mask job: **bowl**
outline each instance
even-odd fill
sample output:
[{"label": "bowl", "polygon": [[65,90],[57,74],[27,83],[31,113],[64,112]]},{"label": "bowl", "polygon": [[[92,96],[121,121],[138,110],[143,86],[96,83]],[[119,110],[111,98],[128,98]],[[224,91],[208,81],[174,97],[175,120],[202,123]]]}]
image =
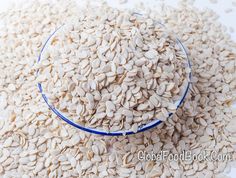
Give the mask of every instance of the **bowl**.
[{"label": "bowl", "polygon": [[[139,126],[137,132],[133,133],[135,132],[128,130],[123,130],[112,132],[108,132],[106,131],[93,128],[84,127],[84,126],[74,122],[74,121],[67,117],[50,103],[46,94],[44,93],[43,88],[41,83],[38,83],[39,92],[47,105],[51,110],[54,113],[61,119],[72,126],[81,130],[94,134],[104,135],[109,136],[113,136],[128,135],[137,133],[145,131],[155,127],[156,126],[162,123],[162,121],[157,118],[150,122],[144,125]],[[175,103],[177,109],[180,107],[184,100],[189,90],[191,78],[191,66],[187,51],[187,50],[182,43],[177,37],[175,37],[176,41],[176,44],[179,46],[186,58],[186,62],[184,67],[189,68],[190,73],[189,71],[187,78],[187,83],[185,84],[185,88],[183,93],[179,100],[178,99]],[[42,56],[45,50],[50,43],[56,33],[57,33],[66,25],[62,25],[53,32],[48,38],[44,44],[42,48],[38,57],[37,63],[38,63],[42,60]],[[156,20],[156,24],[160,25],[165,28],[165,26],[161,23],[157,21]],[[133,13],[136,15],[141,16],[141,14],[137,13]],[[173,113],[169,113],[169,117],[168,118],[173,115]],[[39,69],[38,70],[36,74],[37,75],[38,75]]]}]

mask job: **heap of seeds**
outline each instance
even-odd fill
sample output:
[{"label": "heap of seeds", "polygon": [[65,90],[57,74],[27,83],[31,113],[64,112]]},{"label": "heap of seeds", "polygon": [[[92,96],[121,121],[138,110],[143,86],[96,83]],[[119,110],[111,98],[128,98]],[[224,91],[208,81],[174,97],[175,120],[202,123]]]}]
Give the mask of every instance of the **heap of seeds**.
[{"label": "heap of seeds", "polygon": [[170,112],[173,113],[176,109],[176,102],[180,100],[187,87],[188,77],[188,69],[186,56],[183,51],[177,43],[175,38],[167,33],[165,28],[158,23],[149,18],[120,11],[107,7],[102,10],[95,8],[90,8],[79,18],[70,25],[68,24],[55,35],[51,42],[50,46],[45,48],[45,53],[41,60],[40,74],[38,81],[42,83],[43,90],[49,96],[50,102],[66,115],[72,118],[77,122],[88,127],[93,127],[108,131],[128,130],[132,129],[135,133],[139,126],[155,119],[166,120]]},{"label": "heap of seeds", "polygon": [[78,14],[82,10],[69,1],[59,1],[55,4],[49,3],[44,4],[35,2],[29,5],[25,4],[24,8],[12,9],[1,16],[5,23],[0,32],[0,151],[0,177],[28,178],[33,177],[122,177],[154,177],[195,178],[201,177],[214,178],[223,178],[222,172],[228,169],[228,159],[203,160],[199,159],[187,160],[175,160],[165,159],[161,161],[146,161],[139,157],[142,152],[158,154],[162,151],[167,151],[171,154],[180,154],[184,151],[188,151],[195,155],[207,151],[214,151],[214,155],[231,155],[234,162],[236,155],[234,146],[236,142],[236,111],[230,107],[232,103],[236,98],[236,65],[235,61],[236,49],[236,43],[232,42],[224,27],[216,19],[216,15],[208,10],[201,11],[189,5],[180,6],[176,8],[165,8],[157,12],[151,10],[150,17],[162,19],[164,24],[175,32],[189,49],[189,54],[192,60],[193,72],[193,81],[191,91],[181,108],[169,119],[155,129],[134,135],[117,137],[105,137],[92,135],[76,129],[58,119],[47,107],[38,91],[34,67],[43,43],[54,29]]}]

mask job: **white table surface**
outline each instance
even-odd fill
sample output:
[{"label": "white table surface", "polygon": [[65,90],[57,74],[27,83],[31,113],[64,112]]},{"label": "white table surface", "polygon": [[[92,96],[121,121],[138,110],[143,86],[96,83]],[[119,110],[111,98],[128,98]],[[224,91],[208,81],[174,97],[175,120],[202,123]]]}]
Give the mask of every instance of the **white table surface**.
[{"label": "white table surface", "polygon": [[[199,8],[201,9],[208,8],[213,9],[219,15],[219,19],[221,23],[225,25],[226,27],[230,27],[234,28],[235,32],[231,33],[231,37],[236,41],[236,7],[232,6],[232,1],[234,0],[218,0],[218,3],[214,4],[210,3],[210,1],[208,0],[195,0],[195,1],[194,5]],[[115,7],[122,7],[120,8],[126,7],[131,8],[135,6],[135,4],[137,4],[141,2],[145,2],[145,5],[152,7],[155,4],[159,5],[158,4],[164,1],[152,0],[128,0],[127,3],[123,4],[119,4],[119,0],[107,0],[108,4]],[[5,11],[11,4],[12,3],[18,3],[24,1],[28,1],[26,0],[0,0],[0,12]],[[176,0],[165,0],[164,2],[169,5],[174,6],[176,6],[178,1]],[[236,168],[232,168],[231,171],[227,175],[233,178],[235,178],[236,176]],[[233,11],[229,13],[226,13],[225,10],[231,8]],[[81,1],[85,2],[87,0],[76,0],[81,3]],[[235,108],[236,110],[236,106],[235,104]]]}]

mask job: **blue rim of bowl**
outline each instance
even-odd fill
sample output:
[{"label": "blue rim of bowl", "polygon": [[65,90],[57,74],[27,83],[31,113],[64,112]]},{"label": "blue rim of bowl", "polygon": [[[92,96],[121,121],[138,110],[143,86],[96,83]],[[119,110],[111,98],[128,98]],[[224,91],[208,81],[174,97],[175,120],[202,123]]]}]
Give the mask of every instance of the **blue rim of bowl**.
[{"label": "blue rim of bowl", "polygon": [[[72,121],[66,117],[58,110],[52,105],[49,102],[47,97],[43,92],[42,86],[41,83],[36,84],[38,85],[39,92],[41,93],[42,97],[49,108],[61,119],[72,126],[81,130],[94,134],[108,136],[116,136],[129,135],[139,133],[150,129],[164,122],[157,119],[153,119],[155,120],[151,122],[146,124],[146,125],[139,127],[137,132],[129,131],[122,131],[108,132],[91,128],[87,128]],[[190,87],[191,75],[191,65],[186,48],[184,46],[180,40],[176,37],[176,41],[180,46],[184,53],[187,59],[188,67],[190,70],[188,77],[188,83],[182,98],[177,106],[177,110],[180,107],[184,100],[187,94]],[[62,25],[53,32],[48,38],[44,44],[42,48],[38,57],[37,63],[40,63],[42,54],[48,43],[57,31],[61,29],[64,25]],[[169,117],[168,118],[173,115],[173,113],[169,113]],[[36,74],[37,75],[38,75],[39,69],[37,69]],[[159,23],[160,25],[164,26],[163,24]]]}]

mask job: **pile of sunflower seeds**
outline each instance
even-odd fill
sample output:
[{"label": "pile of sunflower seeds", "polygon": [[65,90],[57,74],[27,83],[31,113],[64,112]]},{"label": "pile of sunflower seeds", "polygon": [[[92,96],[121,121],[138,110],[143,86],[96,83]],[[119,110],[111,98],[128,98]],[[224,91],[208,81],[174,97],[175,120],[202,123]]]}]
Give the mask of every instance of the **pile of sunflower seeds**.
[{"label": "pile of sunflower seeds", "polygon": [[[0,14],[4,24],[0,31],[0,152],[0,177],[6,178],[11,177],[21,178],[38,177],[142,177],[168,177],[181,178],[190,177],[194,178],[203,177],[209,178],[214,177],[221,178],[225,177],[222,172],[230,170],[229,159],[201,160],[197,159],[189,160],[178,160],[164,159],[160,161],[140,159],[140,153],[151,153],[158,154],[162,151],[166,151],[170,154],[180,154],[184,151],[189,151],[193,154],[199,154],[205,151],[214,151],[214,155],[231,155],[232,161],[236,160],[235,146],[236,142],[236,111],[230,107],[236,98],[236,65],[235,61],[236,49],[236,44],[231,40],[224,27],[217,21],[216,14],[208,10],[199,10],[187,4],[174,8],[164,6],[160,11],[150,10],[150,17],[162,19],[164,24],[178,35],[189,50],[189,55],[192,61],[193,77],[191,90],[182,107],[177,110],[173,117],[152,130],[128,136],[114,137],[105,137],[93,135],[77,130],[60,120],[48,109],[37,88],[36,73],[37,67],[34,67],[43,44],[51,32],[64,23],[81,15],[82,10],[72,1],[59,1],[55,4],[51,3],[33,2],[22,7],[13,8],[4,14]],[[97,8],[102,11],[105,5]]]},{"label": "pile of sunflower seeds", "polygon": [[90,8],[77,20],[65,25],[65,27],[55,35],[51,41],[50,46],[46,47],[44,56],[41,58],[40,73],[37,81],[41,83],[44,91],[49,97],[50,101],[58,110],[63,111],[64,115],[74,118],[74,121],[86,126],[109,131],[130,130],[137,132],[138,126],[145,124],[156,118],[163,121],[172,113],[176,111],[176,102],[180,100],[187,88],[189,67],[188,69],[186,55],[177,43],[175,38],[167,33],[165,28],[160,24],[147,17],[141,17],[128,12],[120,11],[116,9],[107,7],[102,10],[95,8]]}]

